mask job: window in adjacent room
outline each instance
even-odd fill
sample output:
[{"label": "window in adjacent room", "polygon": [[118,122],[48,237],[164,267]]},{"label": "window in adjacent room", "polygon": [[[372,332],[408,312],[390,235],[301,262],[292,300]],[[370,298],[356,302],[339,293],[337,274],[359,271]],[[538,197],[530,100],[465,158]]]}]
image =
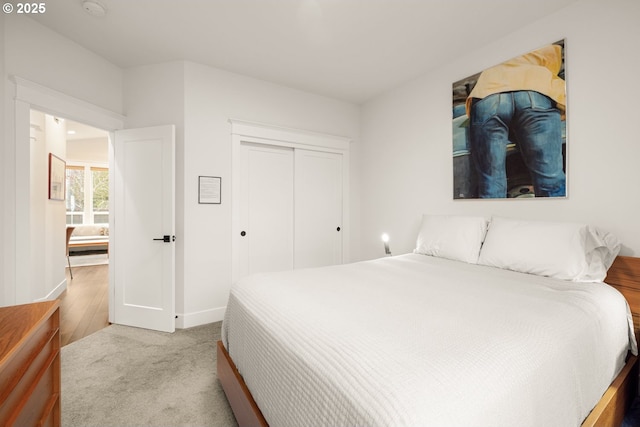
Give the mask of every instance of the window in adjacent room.
[{"label": "window in adjacent room", "polygon": [[66,187],[67,191],[66,198],[66,222],[68,225],[77,224],[108,224],[109,220],[109,177],[108,168],[88,165],[75,164],[77,165],[67,165],[66,172]]},{"label": "window in adjacent room", "polygon": [[91,173],[92,189],[91,195],[92,199],[92,208],[93,224],[108,224],[109,220],[109,174],[107,168],[91,167],[90,170]]},{"label": "window in adjacent room", "polygon": [[71,166],[67,165],[66,170],[66,196],[67,224],[84,224],[84,167],[78,166]]}]

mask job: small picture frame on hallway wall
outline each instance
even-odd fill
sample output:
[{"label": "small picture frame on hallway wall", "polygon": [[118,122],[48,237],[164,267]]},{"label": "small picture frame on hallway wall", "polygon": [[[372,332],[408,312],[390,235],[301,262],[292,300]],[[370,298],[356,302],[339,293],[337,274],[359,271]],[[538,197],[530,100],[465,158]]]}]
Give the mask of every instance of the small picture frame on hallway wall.
[{"label": "small picture frame on hallway wall", "polygon": [[49,170],[48,179],[49,183],[48,198],[51,200],[65,201],[66,163],[66,162],[60,158],[49,152]]},{"label": "small picture frame on hallway wall", "polygon": [[207,176],[199,176],[198,195],[198,204],[221,204],[221,177]]}]

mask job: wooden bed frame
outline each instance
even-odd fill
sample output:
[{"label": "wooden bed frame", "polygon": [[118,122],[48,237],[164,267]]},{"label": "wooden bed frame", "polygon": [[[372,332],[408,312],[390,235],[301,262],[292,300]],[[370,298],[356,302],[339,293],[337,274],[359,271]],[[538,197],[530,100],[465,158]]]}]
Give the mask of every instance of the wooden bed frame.
[{"label": "wooden bed frame", "polygon": [[[626,413],[638,392],[638,357],[629,354],[626,365],[614,380],[601,399],[580,427],[620,427]],[[217,341],[217,374],[239,426],[252,426],[269,427],[246,385],[221,341]],[[606,282],[620,291],[626,298],[631,308],[636,336],[639,337],[640,325],[640,258],[618,256],[608,272]]]}]

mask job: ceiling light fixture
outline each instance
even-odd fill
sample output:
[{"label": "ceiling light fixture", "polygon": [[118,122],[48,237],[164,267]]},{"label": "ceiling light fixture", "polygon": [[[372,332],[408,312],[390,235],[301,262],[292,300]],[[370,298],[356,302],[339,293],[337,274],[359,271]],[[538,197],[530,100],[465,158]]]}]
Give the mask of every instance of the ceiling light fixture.
[{"label": "ceiling light fixture", "polygon": [[82,4],[85,11],[89,14],[96,17],[101,17],[105,16],[106,12],[105,7],[101,5],[101,4],[94,0],[84,0]]}]

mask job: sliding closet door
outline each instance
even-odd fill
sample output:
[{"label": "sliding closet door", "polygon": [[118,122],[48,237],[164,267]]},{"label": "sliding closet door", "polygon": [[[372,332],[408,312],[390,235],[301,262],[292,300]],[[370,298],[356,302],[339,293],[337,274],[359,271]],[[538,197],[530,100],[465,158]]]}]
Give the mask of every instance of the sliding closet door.
[{"label": "sliding closet door", "polygon": [[240,204],[239,208],[240,220],[239,255],[239,277],[258,272],[293,270],[294,239],[293,234],[294,208],[294,164],[293,149],[284,147],[243,142],[240,148]]},{"label": "sliding closet door", "polygon": [[336,153],[295,149],[295,225],[294,264],[295,268],[317,267],[342,263],[343,192],[342,173],[343,155]]},{"label": "sliding closet door", "polygon": [[340,264],[349,260],[349,201],[349,139],[337,136],[230,119],[232,133],[232,282],[250,274]]}]

